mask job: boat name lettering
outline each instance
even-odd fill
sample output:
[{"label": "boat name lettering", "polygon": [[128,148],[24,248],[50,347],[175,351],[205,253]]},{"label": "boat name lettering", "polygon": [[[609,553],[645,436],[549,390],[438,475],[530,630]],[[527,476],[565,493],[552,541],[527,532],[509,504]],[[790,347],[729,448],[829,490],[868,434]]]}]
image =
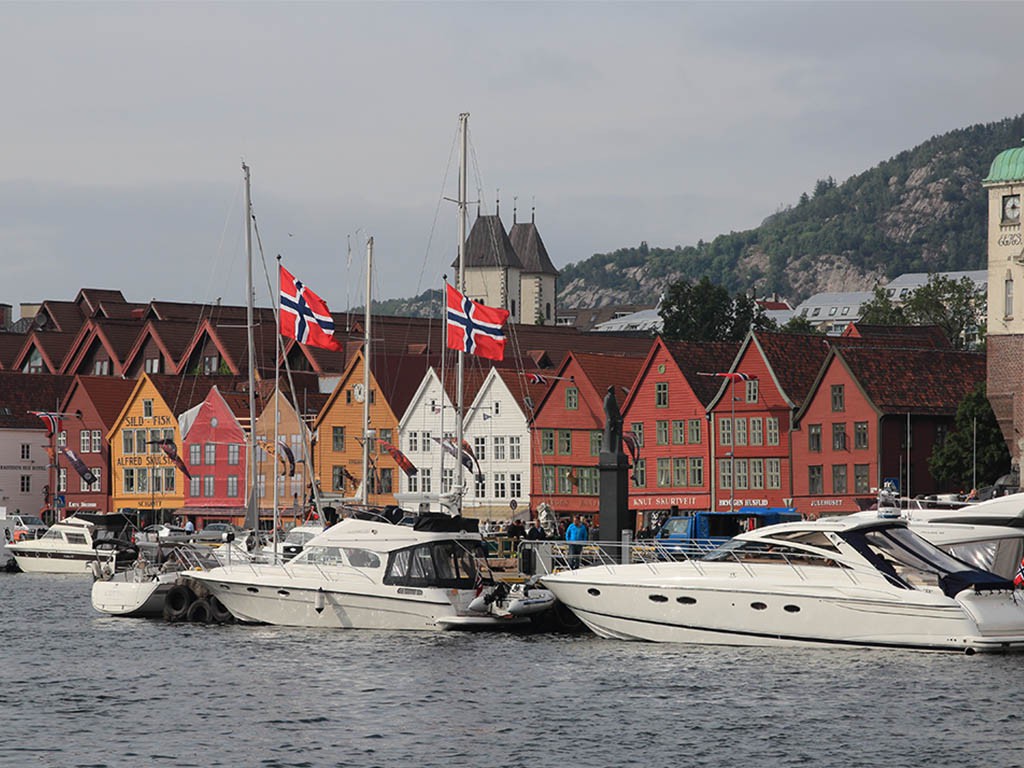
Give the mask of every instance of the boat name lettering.
[{"label": "boat name lettering", "polygon": [[997,242],[999,246],[1020,246],[1023,242],[1021,233],[1016,233],[1004,234],[999,237]]},{"label": "boat name lettering", "polygon": [[132,416],[127,417],[124,422],[124,427],[153,426],[169,426],[173,423],[170,415],[157,415],[152,417]]}]

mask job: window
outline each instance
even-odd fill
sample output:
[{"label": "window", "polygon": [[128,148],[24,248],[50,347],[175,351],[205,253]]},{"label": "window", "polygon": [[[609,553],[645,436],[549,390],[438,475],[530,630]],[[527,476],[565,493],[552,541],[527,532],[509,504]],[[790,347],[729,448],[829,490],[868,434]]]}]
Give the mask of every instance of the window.
[{"label": "window", "polygon": [[263,473],[257,476],[257,488],[256,492],[260,498],[266,498],[266,477]]},{"label": "window", "polygon": [[597,456],[600,454],[603,437],[603,433],[599,430],[592,430],[590,434],[590,455]]},{"label": "window", "polygon": [[822,425],[818,424],[808,425],[808,450],[812,452],[821,452],[822,448],[821,438],[822,436]]},{"label": "window", "polygon": [[721,445],[732,445],[732,418],[720,418],[719,423],[719,441]]},{"label": "window", "polygon": [[668,382],[657,382],[655,385],[655,405],[659,408],[667,408],[669,403],[668,398]]},{"label": "window", "polygon": [[656,480],[658,487],[669,487],[672,483],[672,478],[670,458],[657,458],[656,463],[657,471],[656,476]]},{"label": "window", "polygon": [[422,434],[422,438],[421,442],[422,446],[422,451],[425,453],[430,453],[432,450],[432,440],[431,433],[425,430]]},{"label": "window", "polygon": [[570,386],[566,388],[565,395],[565,406],[567,410],[578,410],[579,404],[579,391],[577,387]]},{"label": "window", "polygon": [[505,436],[495,436],[493,439],[493,457],[495,461],[506,461]]},{"label": "window", "polygon": [[656,445],[667,445],[669,442],[669,422],[666,420],[660,420],[656,422]]},{"label": "window", "polygon": [[345,480],[343,467],[339,466],[332,466],[332,491],[344,491],[345,486],[344,484]]},{"label": "window", "polygon": [[102,449],[102,434],[100,430],[91,430],[92,453],[100,453]]},{"label": "window", "polygon": [[542,455],[553,455],[555,452],[555,434],[554,430],[548,429],[541,430],[541,451]]},{"label": "window", "polygon": [[644,424],[641,422],[636,422],[631,424],[631,429],[639,448],[644,446]]},{"label": "window", "polygon": [[[419,452],[419,434],[416,430],[408,433],[407,442],[407,447],[410,452]],[[479,450],[477,451],[478,458],[480,456]]]},{"label": "window", "polygon": [[1012,276],[1008,276],[1004,282],[1004,317],[1008,319],[1013,317],[1013,280]]},{"label": "window", "polygon": [[478,461],[484,461],[486,458],[486,436],[475,436],[473,446]]},{"label": "window", "polygon": [[145,454],[147,451],[147,432],[145,429],[135,430],[136,453],[141,454]]},{"label": "window", "polygon": [[[201,492],[201,483],[202,479],[199,475],[191,477],[189,485],[189,493],[191,497],[195,498],[200,496]],[[235,478],[236,482],[237,484],[237,478]],[[229,486],[230,488],[230,481]]]},{"label": "window", "polygon": [[847,493],[847,466],[843,464],[832,465],[832,493],[837,494],[843,494]]},{"label": "window", "polygon": [[20,454],[21,460],[30,460],[30,444],[24,444],[20,444]]},{"label": "window", "polygon": [[57,448],[63,448],[67,446],[67,430],[63,430],[58,433],[57,442]]},{"label": "window", "polygon": [[719,487],[723,489],[728,489],[732,488],[732,459],[719,459]]},{"label": "window", "polygon": [[136,491],[135,472],[134,468],[122,468],[122,489],[124,493],[133,493]]},{"label": "window", "polygon": [[150,374],[161,373],[161,358],[158,357],[154,358],[145,358],[145,372]]},{"label": "window", "polygon": [[553,494],[555,491],[555,468],[552,466],[543,466],[541,472],[541,492],[544,494]]},{"label": "window", "polygon": [[[394,444],[393,437],[393,429],[389,428],[385,429],[381,429],[379,432],[379,436],[378,447],[382,441],[392,445]],[[383,448],[378,449],[383,451]]]},{"label": "window", "polygon": [[745,382],[745,403],[757,403],[759,394],[759,383],[757,379],[753,379]]},{"label": "window", "polygon": [[239,496],[239,477],[236,475],[229,475],[227,478],[227,496],[234,498]]},{"label": "window", "polygon": [[93,374],[99,376],[109,376],[111,372],[111,364],[110,360],[95,360],[93,367]]},{"label": "window", "polygon": [[767,445],[772,446],[778,446],[780,437],[779,428],[779,422],[777,417],[768,417],[766,420]]},{"label": "window", "polygon": [[510,498],[517,499],[522,497],[522,473],[510,473],[508,477],[509,479],[509,492]]},{"label": "window", "polygon": [[[91,452],[91,439],[89,431],[83,429],[80,434],[80,453],[87,453]],[[24,456],[21,458],[28,458]]]},{"label": "window", "polygon": [[683,487],[687,485],[687,458],[672,458],[672,485],[678,487]]},{"label": "window", "polygon": [[759,446],[763,445],[763,417],[750,417],[750,444],[754,446]]},{"label": "window", "polygon": [[135,483],[136,481],[136,491],[139,493],[150,493],[149,481],[150,477],[148,470],[139,468],[136,472]]},{"label": "window", "polygon": [[755,489],[764,489],[764,459],[750,459],[750,488]]},{"label": "window", "polygon": [[174,493],[176,486],[176,469],[173,467],[167,467],[163,469],[164,479],[164,491],[168,493]]},{"label": "window", "polygon": [[700,444],[702,440],[702,423],[700,419],[692,419],[688,421],[688,444]]},{"label": "window", "polygon": [[227,446],[228,450],[228,465],[234,466],[239,464],[240,460],[240,446],[237,444],[230,444]]},{"label": "window", "polygon": [[378,493],[389,494],[393,493],[393,486],[394,470],[391,468],[381,468],[379,471],[379,484]]},{"label": "window", "polygon": [[508,437],[509,457],[509,461],[520,461],[522,457],[521,450],[521,437],[517,435]]},{"label": "window", "polygon": [[869,492],[870,485],[869,478],[869,465],[865,464],[854,464],[854,493],[865,493]]},{"label": "window", "polygon": [[130,454],[134,453],[134,435],[132,430],[122,430],[122,454]]},{"label": "window", "polygon": [[832,423],[832,446],[833,450],[846,450],[846,436],[845,423]]},{"label": "window", "polygon": [[568,467],[557,467],[558,481],[558,493],[563,494],[572,494],[572,468]]},{"label": "window", "polygon": [[342,452],[345,450],[345,426],[334,426],[332,429],[332,450]]},{"label": "window", "polygon": [[579,491],[581,495],[599,495],[599,470],[595,467],[585,467],[579,469]]},{"label": "window", "polygon": [[[481,473],[474,476],[474,496],[477,498],[483,498],[486,494],[486,476]],[[410,491],[413,491],[412,482],[416,476],[414,475],[409,478],[410,484]]]},{"label": "window", "polygon": [[153,418],[153,399],[143,399],[143,414],[144,418]]},{"label": "window", "polygon": [[734,437],[736,445],[747,445],[747,422],[745,418],[736,418],[734,421]]},{"label": "window", "polygon": [[854,427],[854,449],[864,449],[868,448],[868,422],[855,422]]},{"label": "window", "polygon": [[672,443],[675,445],[681,445],[685,444],[685,420],[672,420]]},{"label": "window", "polygon": [[65,493],[67,490],[67,469],[62,467],[58,469],[57,487],[58,493]]},{"label": "window", "polygon": [[100,467],[91,467],[90,469],[94,477],[94,482],[90,484],[83,481],[83,486],[81,490],[91,492],[99,492],[102,490],[101,481],[101,475],[102,471]]},{"label": "window", "polygon": [[632,476],[634,487],[641,488],[646,487],[646,459],[638,459],[635,463],[634,467],[633,476]]},{"label": "window", "polygon": [[690,486],[695,487],[700,487],[704,485],[703,474],[703,457],[691,457],[689,460],[689,476]]},{"label": "window", "polygon": [[220,367],[220,363],[218,355],[214,354],[212,355],[207,355],[203,357],[203,373],[208,375],[217,373]]},{"label": "window", "polygon": [[211,466],[216,464],[216,443],[204,443],[204,464]]},{"label": "window", "polygon": [[421,482],[421,491],[424,493],[432,493],[432,483],[431,468],[421,468],[418,474]]},{"label": "window", "polygon": [[559,438],[558,442],[559,452],[560,455],[571,455],[572,451],[572,434],[571,430],[559,430],[558,436]]},{"label": "window", "polygon": [[148,441],[149,453],[153,454],[157,454],[161,453],[160,443],[163,437],[162,431],[158,429],[151,429],[149,433]]},{"label": "window", "polygon": [[766,477],[768,489],[781,489],[781,460],[777,458],[767,458],[765,462]]},{"label": "window", "polygon": [[441,484],[442,484],[441,493],[450,493],[454,482],[454,469],[450,468],[445,468],[442,473]]},{"label": "window", "polygon": [[738,458],[734,460],[734,478],[735,488],[743,490],[747,489],[748,485],[748,460]]},{"label": "window", "polygon": [[823,492],[823,467],[820,465],[812,465],[808,467],[808,493],[814,495],[821,495]]},{"label": "window", "polygon": [[205,475],[203,478],[203,496],[208,498],[214,496],[215,484],[215,477],[211,475]]},{"label": "window", "polygon": [[831,386],[831,406],[833,412],[841,412],[845,411],[845,386],[841,384]]}]

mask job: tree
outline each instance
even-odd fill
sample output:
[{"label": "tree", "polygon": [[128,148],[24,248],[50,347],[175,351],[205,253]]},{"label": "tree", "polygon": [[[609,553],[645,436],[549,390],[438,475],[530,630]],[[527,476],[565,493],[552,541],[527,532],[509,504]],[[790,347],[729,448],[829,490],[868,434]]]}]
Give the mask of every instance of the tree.
[{"label": "tree", "polygon": [[932,475],[939,483],[952,487],[966,488],[973,487],[975,472],[979,485],[990,485],[1010,470],[1010,456],[1003,436],[987,398],[985,382],[981,382],[959,405],[954,422],[954,430],[946,438],[941,446],[937,446],[929,460],[929,467]]},{"label": "tree", "polygon": [[860,323],[875,325],[900,326],[909,325],[902,307],[895,304],[891,301],[884,287],[876,286],[871,300],[863,304],[860,309]]},{"label": "tree", "polygon": [[741,293],[732,298],[723,286],[713,284],[705,275],[696,285],[683,278],[670,285],[661,303],[659,313],[664,323],[663,334],[666,338],[674,340],[701,341],[742,340],[751,328],[763,330],[775,327],[762,308],[752,299]]},{"label": "tree", "polygon": [[780,331],[785,333],[806,334],[818,333],[824,335],[824,333],[815,327],[808,318],[802,315],[794,315],[790,320],[779,328]]},{"label": "tree", "polygon": [[960,350],[968,345],[968,339],[980,335],[978,317],[984,317],[987,304],[987,296],[985,288],[978,288],[970,278],[964,277],[957,281],[941,275],[929,275],[927,283],[914,291],[905,303],[904,314],[913,325],[935,325],[941,327],[954,347]]}]

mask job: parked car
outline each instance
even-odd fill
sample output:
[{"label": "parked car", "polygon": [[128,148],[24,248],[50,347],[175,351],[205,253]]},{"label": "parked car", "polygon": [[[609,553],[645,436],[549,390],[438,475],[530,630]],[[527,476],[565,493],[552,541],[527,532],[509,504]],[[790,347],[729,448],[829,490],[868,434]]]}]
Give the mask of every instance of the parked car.
[{"label": "parked car", "polygon": [[187,540],[191,535],[183,528],[167,524],[154,524],[146,527],[135,537],[139,540],[147,542],[180,541]]},{"label": "parked car", "polygon": [[204,542],[224,542],[224,534],[230,533],[237,537],[241,530],[230,523],[214,522],[206,525],[198,535],[198,540]]}]

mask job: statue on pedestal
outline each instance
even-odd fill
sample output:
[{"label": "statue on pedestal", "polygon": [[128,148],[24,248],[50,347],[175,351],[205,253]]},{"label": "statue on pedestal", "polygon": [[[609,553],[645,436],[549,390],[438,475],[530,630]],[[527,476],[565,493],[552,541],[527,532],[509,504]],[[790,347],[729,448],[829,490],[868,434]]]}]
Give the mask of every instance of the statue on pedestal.
[{"label": "statue on pedestal", "polygon": [[618,406],[613,386],[609,386],[604,401],[604,408],[606,416],[602,446],[602,452],[619,454],[622,449],[622,434],[623,419]]}]

